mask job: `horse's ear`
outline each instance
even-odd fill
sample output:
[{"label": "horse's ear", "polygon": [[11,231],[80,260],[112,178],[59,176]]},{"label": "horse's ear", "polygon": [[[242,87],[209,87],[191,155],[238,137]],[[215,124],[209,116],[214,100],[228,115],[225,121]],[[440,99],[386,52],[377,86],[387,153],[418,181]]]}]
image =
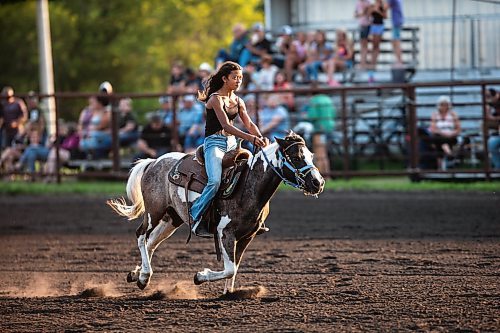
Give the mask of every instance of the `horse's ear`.
[{"label": "horse's ear", "polygon": [[281,146],[285,146],[286,144],[285,140],[275,137],[274,138],[280,147]]}]

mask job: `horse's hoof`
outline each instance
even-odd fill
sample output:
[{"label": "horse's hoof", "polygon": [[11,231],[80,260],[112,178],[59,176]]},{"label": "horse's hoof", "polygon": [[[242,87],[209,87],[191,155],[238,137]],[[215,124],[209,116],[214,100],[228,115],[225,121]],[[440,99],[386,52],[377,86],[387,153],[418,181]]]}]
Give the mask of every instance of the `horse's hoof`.
[{"label": "horse's hoof", "polygon": [[147,287],[148,283],[146,282],[147,283],[142,283],[138,278],[137,283],[137,287],[138,285],[139,289],[143,290]]},{"label": "horse's hoof", "polygon": [[196,285],[200,285],[204,282],[202,281],[198,278],[198,274],[197,272],[194,276],[194,284]]},{"label": "horse's hoof", "polygon": [[137,281],[137,275],[132,272],[129,272],[127,275],[127,282],[130,283]]}]

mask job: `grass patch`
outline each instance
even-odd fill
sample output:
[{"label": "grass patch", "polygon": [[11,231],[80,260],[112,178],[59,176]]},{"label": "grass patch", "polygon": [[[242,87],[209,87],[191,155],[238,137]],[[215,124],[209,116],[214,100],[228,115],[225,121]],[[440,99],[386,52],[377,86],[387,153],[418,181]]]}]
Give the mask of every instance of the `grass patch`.
[{"label": "grass patch", "polygon": [[[406,177],[367,177],[365,178],[353,178],[350,180],[329,180],[325,186],[325,190],[344,191],[468,191],[493,192],[500,192],[500,182],[477,182],[461,183],[424,181],[417,183],[413,183]],[[54,195],[75,194],[98,195],[125,196],[126,181],[86,181],[66,180],[60,184],[55,184],[33,183],[21,181],[0,182],[0,195]],[[280,190],[294,190],[292,187],[282,184],[281,183]]]},{"label": "grass patch", "polygon": [[86,182],[70,180],[66,180],[60,184],[49,183],[49,184],[35,182],[35,183],[20,181],[0,182],[0,194],[9,195],[19,195],[23,194],[36,195],[54,195],[75,194],[98,195],[117,195],[115,196],[125,195],[125,190],[126,182],[108,181],[98,181]]},{"label": "grass patch", "polygon": [[[346,191],[406,191],[470,191],[493,192],[500,192],[500,182],[449,182],[427,181],[422,181],[418,183],[411,182],[408,177],[362,177],[358,178],[353,178],[349,180],[339,179],[326,181],[325,190]],[[293,189],[289,186],[281,184],[281,189]]]}]

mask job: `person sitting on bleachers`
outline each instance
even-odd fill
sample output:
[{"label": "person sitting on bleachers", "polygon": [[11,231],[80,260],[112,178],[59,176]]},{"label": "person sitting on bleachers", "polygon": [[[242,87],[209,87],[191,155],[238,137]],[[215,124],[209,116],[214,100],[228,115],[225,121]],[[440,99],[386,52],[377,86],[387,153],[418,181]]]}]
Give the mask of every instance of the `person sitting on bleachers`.
[{"label": "person sitting on bleachers", "polygon": [[292,41],[285,58],[284,68],[287,76],[290,81],[293,81],[294,77],[294,70],[298,69],[299,65],[300,65],[306,61],[308,45],[307,41],[307,37],[306,33],[302,32],[297,32],[294,40]]},{"label": "person sitting on bleachers", "polygon": [[203,123],[203,114],[204,110],[200,103],[197,102],[194,95],[186,95],[183,99],[183,105],[180,109],[180,112],[177,113],[178,126],[178,130],[179,140],[182,147],[186,148],[186,142],[190,148],[190,144],[191,146],[196,139],[190,135],[196,134],[193,132],[188,132],[194,125]]},{"label": "person sitting on bleachers", "polygon": [[281,104],[282,102],[280,96],[274,95],[274,94],[268,96],[265,100],[265,105],[263,109],[259,113],[259,121],[262,125],[260,126],[262,135],[268,138],[273,142],[275,141],[275,137],[278,138],[283,138],[287,135],[290,128],[290,123],[289,114],[287,110]]},{"label": "person sitting on bleachers", "polygon": [[28,134],[29,140],[29,144],[23,152],[16,166],[16,171],[24,171],[25,169],[34,177],[35,170],[37,161],[45,162],[49,154],[49,149],[42,140],[43,136],[39,129],[35,126],[31,126]]},{"label": "person sitting on bleachers", "polygon": [[261,60],[264,55],[270,55],[272,52],[272,44],[267,38],[265,34],[264,25],[261,23],[255,23],[252,28],[252,34],[250,40],[246,43],[245,48],[242,52],[239,60],[239,64],[244,68],[248,63],[252,62],[260,65]]},{"label": "person sitting on bleachers", "polygon": [[87,133],[83,133],[83,135],[80,139],[80,150],[89,156],[96,158],[101,158],[106,156],[110,150],[112,143],[110,123],[111,117],[110,111],[107,107],[109,103],[109,98],[100,96],[93,99],[89,99],[90,105],[88,106],[92,109],[92,113]]},{"label": "person sitting on bleachers", "polygon": [[228,52],[224,49],[219,50],[215,60],[215,67],[217,68],[226,61],[231,61],[236,62],[241,64],[241,59],[242,52],[245,48],[245,46],[249,40],[248,36],[248,32],[244,26],[240,22],[234,26],[232,30],[233,36],[233,41],[232,41]]},{"label": "person sitting on bleachers", "polygon": [[431,124],[429,130],[431,134],[430,140],[434,145],[440,156],[438,158],[438,164],[442,169],[446,169],[447,160],[453,159],[452,147],[457,143],[457,138],[461,131],[461,125],[457,113],[452,110],[451,102],[448,96],[440,96],[438,99],[437,106],[438,110],[433,112],[431,116]]},{"label": "person sitting on bleachers", "polygon": [[254,78],[254,82],[259,90],[273,90],[274,86],[274,80],[275,76],[279,69],[276,65],[272,64],[272,57],[269,55],[263,55],[261,61],[261,69],[257,71]]},{"label": "person sitting on bleachers", "polygon": [[352,41],[348,37],[346,31],[339,28],[336,32],[336,41],[335,52],[333,57],[329,59],[327,67],[328,85],[333,87],[341,85],[335,80],[334,75],[337,70],[342,70],[347,68],[352,67],[353,63],[352,61],[354,53],[354,47]]},{"label": "person sitting on bleachers", "polygon": [[162,155],[171,151],[171,147],[172,133],[169,127],[168,127],[163,123],[161,114],[156,113],[152,115],[151,114],[149,122],[143,129],[137,143],[137,147],[139,151],[133,160],[148,158],[157,158]]},{"label": "person sitting on bleachers", "polygon": [[118,108],[120,112],[118,127],[119,127],[119,138],[120,146],[124,147],[129,146],[135,143],[139,137],[138,124],[136,119],[132,112],[132,100],[129,98],[122,98],[119,102]]},{"label": "person sitting on bleachers", "polygon": [[331,43],[326,40],[326,36],[324,31],[319,30],[315,32],[314,42],[310,46],[308,52],[307,59],[301,66],[301,71],[305,72],[307,76],[306,82],[318,83],[318,76],[320,71],[325,71],[332,56],[333,52],[333,47]]},{"label": "person sitting on bleachers", "polygon": [[[274,81],[274,85],[273,89],[276,91],[293,89],[293,84],[288,79],[285,71],[281,70],[275,74]],[[279,94],[282,101],[282,105],[286,107],[288,111],[292,112],[295,108],[295,100],[293,92],[284,92]]]},{"label": "person sitting on bleachers", "polygon": [[[63,123],[59,125],[60,136],[59,157],[60,165],[63,165],[71,159],[76,159],[80,157],[79,146],[79,137],[76,124],[72,123]],[[45,182],[56,182],[57,162],[57,153],[55,144],[53,143],[48,155],[44,168],[44,172],[46,175]]]}]

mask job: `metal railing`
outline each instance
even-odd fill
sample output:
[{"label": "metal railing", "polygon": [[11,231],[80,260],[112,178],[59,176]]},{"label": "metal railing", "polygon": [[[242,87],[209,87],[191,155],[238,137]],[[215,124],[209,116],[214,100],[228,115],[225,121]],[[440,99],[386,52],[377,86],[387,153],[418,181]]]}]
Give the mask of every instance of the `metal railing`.
[{"label": "metal railing", "polygon": [[[369,85],[329,88],[306,88],[275,91],[267,91],[259,90],[238,92],[242,95],[249,93],[256,94],[257,110],[260,96],[270,94],[293,93],[296,100],[305,99],[317,94],[326,94],[332,97],[339,111],[336,118],[337,124],[335,131],[336,142],[331,142],[332,146],[336,145],[337,150],[331,150],[334,159],[341,164],[341,168],[332,168],[328,176],[339,177],[405,175],[415,179],[428,172],[434,172],[452,174],[459,173],[484,173],[486,179],[491,179],[491,175],[499,175],[499,170],[491,170],[487,143],[489,135],[486,119],[488,111],[485,96],[486,89],[491,86],[500,86],[500,80],[456,82],[445,81],[441,82]],[[418,149],[419,141],[418,128],[419,124],[428,121],[428,114],[423,118],[418,109],[429,108],[429,102],[418,103],[419,89],[459,89],[459,87],[466,88],[468,93],[476,90],[476,101],[465,103],[457,103],[457,107],[466,107],[474,109],[477,113],[462,118],[476,126],[478,141],[481,145],[475,148],[482,151],[482,165],[478,167],[440,171],[422,169],[419,165],[420,154]],[[385,171],[383,163],[379,164],[379,168],[370,170],[356,170],[354,163],[356,158],[362,158],[363,151],[360,147],[360,135],[370,135],[375,146],[390,150],[390,145],[399,145],[400,150],[395,153],[401,167]],[[118,123],[119,111],[113,106],[111,131],[112,139],[111,159],[112,163],[109,171],[76,173],[81,176],[100,176],[124,178],[128,175],[121,167],[120,147],[118,137]],[[109,95],[114,106],[120,98],[129,97],[135,99],[159,97],[166,95],[161,93],[118,93]],[[57,100],[81,98],[97,95],[88,93],[56,93],[52,95],[40,95],[40,98],[53,97]],[[177,112],[177,102],[183,95],[172,95],[174,124],[172,146],[176,147],[179,140],[176,127]],[[370,99],[381,105],[358,113],[356,107],[361,98]],[[400,127],[392,133],[385,132],[383,121],[392,121]],[[375,124],[364,129],[360,127],[362,121],[371,121]],[[400,110],[400,114],[387,114],[387,110],[396,107]],[[379,162],[389,158],[389,154],[375,155]],[[58,183],[63,175],[58,167],[57,178]],[[391,142],[394,133],[397,137],[398,142]],[[398,99],[397,104],[386,101],[392,99]],[[59,127],[57,123],[55,135],[59,136]],[[55,113],[58,120],[62,115],[60,111]],[[60,141],[56,140],[55,145],[58,151]],[[294,120],[298,118],[297,112],[292,114]],[[59,165],[59,153],[56,157]]]}]

